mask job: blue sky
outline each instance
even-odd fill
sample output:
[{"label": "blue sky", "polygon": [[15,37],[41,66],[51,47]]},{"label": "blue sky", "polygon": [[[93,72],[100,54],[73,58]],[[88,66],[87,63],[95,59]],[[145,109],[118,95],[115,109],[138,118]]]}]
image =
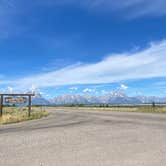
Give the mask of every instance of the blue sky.
[{"label": "blue sky", "polygon": [[22,0],[0,0],[0,55],[1,59],[0,72],[0,92],[14,91],[24,91],[28,89],[35,88],[39,89],[46,96],[50,97],[67,93],[82,94],[88,93],[98,95],[111,92],[109,91],[119,90],[123,91],[129,95],[148,95],[165,96],[166,92],[166,71],[165,67],[166,45],[166,1],[162,0],[154,1],[152,4],[150,0],[117,0],[116,2],[112,0],[86,0],[82,1],[74,0],[42,0],[30,1]]}]

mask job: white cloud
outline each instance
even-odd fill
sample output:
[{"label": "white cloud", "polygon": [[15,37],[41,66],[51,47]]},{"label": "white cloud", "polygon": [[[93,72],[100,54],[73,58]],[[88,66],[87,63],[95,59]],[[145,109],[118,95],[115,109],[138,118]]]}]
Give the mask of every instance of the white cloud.
[{"label": "white cloud", "polygon": [[13,93],[14,91],[14,89],[13,88],[9,86],[8,88],[7,86],[6,92],[9,93]]},{"label": "white cloud", "polygon": [[95,89],[87,88],[83,89],[84,94],[85,93],[88,93],[95,92]]},{"label": "white cloud", "polygon": [[78,89],[78,87],[70,87],[69,89],[73,91],[77,91]]},{"label": "white cloud", "polygon": [[59,1],[47,0],[48,1],[43,0],[38,2],[41,4],[46,5],[70,5],[80,6],[88,10],[88,11],[107,12],[114,12],[120,14],[123,18],[124,16],[132,18],[144,16],[159,16],[166,15],[166,1],[164,0],[156,0],[152,2],[152,0],[108,0],[86,0],[82,1],[74,0],[63,0]]},{"label": "white cloud", "polygon": [[101,90],[101,94],[105,94],[108,93],[106,90]]},{"label": "white cloud", "polygon": [[140,79],[144,79],[156,77],[166,77],[166,63],[165,59],[166,55],[166,40],[158,43],[153,43],[147,48],[141,51],[138,51],[134,53],[129,52],[121,54],[114,54],[109,56],[101,61],[95,63],[89,64],[81,64],[69,66],[61,69],[36,75],[34,75],[11,81],[6,80],[5,82],[13,86],[15,85],[20,88],[30,87],[33,85],[38,88],[45,87],[50,87],[59,85],[90,84],[110,83],[122,81],[127,80]]},{"label": "white cloud", "polygon": [[152,2],[151,0],[115,0],[117,1],[111,0],[98,0],[92,1],[87,0],[87,6],[89,6],[93,9],[100,10],[109,11],[120,12],[122,16],[125,16],[129,18],[134,18],[144,16],[159,16],[166,15],[166,1],[164,0],[157,0]]},{"label": "white cloud", "polygon": [[127,90],[128,88],[129,87],[123,84],[121,84],[120,89],[123,90]]},{"label": "white cloud", "polygon": [[[86,0],[82,1],[74,0],[60,0],[62,1],[54,0],[38,0],[34,1],[30,0],[29,1],[23,0],[4,0],[0,2],[0,39],[2,39],[19,35],[26,33],[28,32],[30,27],[21,23],[24,18],[32,13],[34,13],[38,8],[45,9],[46,9],[49,4],[52,8],[52,6],[61,7],[65,6],[70,5],[83,8],[86,10],[93,12],[107,12],[107,15],[109,12],[113,12],[113,14],[116,14],[121,17],[131,18],[135,18],[143,16],[162,16],[166,15],[166,1],[164,0],[156,0],[152,2],[151,0],[115,0]],[[59,40],[58,42],[57,46],[58,44],[59,46]],[[64,40],[62,43],[63,44]]]},{"label": "white cloud", "polygon": [[[39,90],[36,86],[32,84],[32,85],[27,91],[31,93],[35,93],[40,91]],[[42,93],[41,91],[40,93]],[[25,92],[26,92],[26,91],[25,90]]]}]

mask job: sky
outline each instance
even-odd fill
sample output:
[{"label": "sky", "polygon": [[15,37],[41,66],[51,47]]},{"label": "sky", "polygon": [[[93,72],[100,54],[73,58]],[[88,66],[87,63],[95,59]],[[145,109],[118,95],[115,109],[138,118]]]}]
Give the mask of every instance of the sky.
[{"label": "sky", "polygon": [[38,89],[44,96],[49,97],[65,94],[85,94],[102,95],[113,91],[120,90],[130,96],[142,95],[151,96],[166,96],[166,63],[165,59],[166,55],[166,0],[154,0],[153,3],[149,0],[86,0],[82,1],[76,0],[28,0],[0,0],[0,74],[0,93],[17,92],[27,91],[33,89]]}]

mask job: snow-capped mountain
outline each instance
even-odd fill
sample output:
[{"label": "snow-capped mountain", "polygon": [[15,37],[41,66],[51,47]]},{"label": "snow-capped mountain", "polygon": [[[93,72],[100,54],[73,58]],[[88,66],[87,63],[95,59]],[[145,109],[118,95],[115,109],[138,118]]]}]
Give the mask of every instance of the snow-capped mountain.
[{"label": "snow-capped mountain", "polygon": [[[45,99],[39,91],[34,91],[36,92],[32,92],[36,95],[32,98],[32,104],[35,105],[64,105],[79,104],[83,104],[88,105],[93,104],[91,105],[100,104],[143,104],[155,102],[156,103],[166,103],[166,98],[156,97],[150,97],[142,96],[130,97],[120,91],[111,92],[104,95],[99,96],[87,95],[89,94],[84,95],[72,94],[67,94],[59,96],[56,97],[49,100]],[[29,93],[31,93],[30,91]]]},{"label": "snow-capped mountain", "polygon": [[52,104],[60,105],[71,104],[87,104],[88,102],[88,101],[85,97],[80,95],[79,95],[68,94],[64,95],[56,97],[50,101],[52,101]]},{"label": "snow-capped mountain", "polygon": [[110,97],[115,98],[119,97],[120,98],[124,98],[128,96],[124,93],[120,91],[113,91],[115,92],[111,92],[109,95]]},{"label": "snow-capped mountain", "polygon": [[35,95],[32,97],[32,105],[50,105],[51,103],[41,95],[43,94],[37,89],[33,88],[24,93],[28,93],[26,94],[30,93]]},{"label": "snow-capped mountain", "polygon": [[35,94],[35,95],[36,96],[32,97],[32,105],[50,105],[51,104],[48,100],[43,97],[42,96],[40,93],[39,93]]},{"label": "snow-capped mountain", "polygon": [[84,95],[83,97],[85,98],[88,104],[93,104],[100,103],[100,101],[99,97],[90,95]]},{"label": "snow-capped mountain", "polygon": [[136,104],[140,104],[141,102],[140,100],[134,97],[129,97],[125,94],[119,91],[114,91],[116,92],[111,92],[111,93],[98,97],[100,98],[99,102],[100,100],[100,103],[107,104],[134,104],[132,103]]},{"label": "snow-capped mountain", "polygon": [[51,99],[51,103],[57,105],[74,104],[141,104],[142,102],[138,99],[134,97],[129,97],[125,94],[119,91],[115,91],[105,95],[100,96],[84,95],[77,95],[69,94],[55,97],[52,101]]},{"label": "snow-capped mountain", "polygon": [[143,103],[153,103],[151,102],[160,103],[166,103],[166,99],[164,96],[163,98],[161,97],[149,96],[151,97],[143,96],[139,96],[135,97],[138,99]]}]

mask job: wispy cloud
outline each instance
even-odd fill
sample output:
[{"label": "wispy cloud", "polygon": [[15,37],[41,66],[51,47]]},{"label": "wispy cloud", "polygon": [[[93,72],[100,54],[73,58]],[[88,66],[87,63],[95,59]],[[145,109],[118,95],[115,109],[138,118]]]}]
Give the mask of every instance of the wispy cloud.
[{"label": "wispy cloud", "polygon": [[166,67],[165,69],[166,63],[165,59],[166,53],[166,40],[158,43],[153,43],[147,48],[141,51],[138,51],[134,53],[126,52],[128,53],[110,55],[106,58],[99,62],[91,64],[78,64],[70,66],[57,70],[30,76],[11,81],[7,80],[4,80],[4,83],[9,83],[6,85],[13,85],[21,88],[26,87],[30,87],[33,85],[37,87],[49,87],[61,85],[85,84],[89,84],[110,83],[117,82],[127,80],[140,79],[144,79],[158,77],[166,77]]},{"label": "wispy cloud", "polygon": [[[31,13],[38,11],[38,9],[45,9],[49,6],[54,7],[61,7],[63,11],[63,6],[69,6],[67,5],[74,6],[80,8],[80,7],[88,11],[89,12],[101,12],[112,13],[121,17],[130,18],[130,19],[145,16],[155,17],[158,16],[165,16],[166,14],[166,1],[164,0],[157,0],[152,2],[151,0],[115,0],[117,1],[111,0],[86,0],[82,1],[74,0],[60,0],[62,1],[54,0],[38,0],[34,1],[30,0],[29,1],[23,0],[1,0],[0,3],[0,39],[2,39],[21,34],[26,32],[28,28],[32,29],[30,28],[32,27],[27,27],[30,25],[23,25],[22,20]],[[58,44],[56,45],[59,45],[59,41]]]},{"label": "wispy cloud", "polygon": [[85,88],[84,90],[83,88],[83,93],[89,93],[96,92],[96,90],[91,88]]},{"label": "wispy cloud", "polygon": [[74,0],[63,0],[59,2],[60,1],[53,0],[49,0],[45,1],[43,0],[39,2],[41,3],[39,4],[48,5],[71,5],[80,6],[84,8],[88,9],[88,11],[107,12],[113,12],[118,13],[122,15],[122,17],[133,18],[144,16],[159,16],[166,15],[166,1],[164,0],[156,0],[152,2],[151,0],[115,0],[86,0],[82,1]]},{"label": "wispy cloud", "polygon": [[119,89],[122,90],[127,90],[128,88],[129,87],[123,84],[122,83]]},{"label": "wispy cloud", "polygon": [[89,1],[87,0],[87,6],[90,6],[92,9],[108,11],[118,12],[119,13],[124,17],[124,16],[128,18],[133,18],[145,16],[159,16],[166,15],[166,2],[165,0],[161,0],[153,1],[153,4],[151,0],[115,0],[117,1],[111,0],[103,0]]},{"label": "wispy cloud", "polygon": [[70,87],[69,89],[72,91],[77,91],[78,89],[78,87]]}]

